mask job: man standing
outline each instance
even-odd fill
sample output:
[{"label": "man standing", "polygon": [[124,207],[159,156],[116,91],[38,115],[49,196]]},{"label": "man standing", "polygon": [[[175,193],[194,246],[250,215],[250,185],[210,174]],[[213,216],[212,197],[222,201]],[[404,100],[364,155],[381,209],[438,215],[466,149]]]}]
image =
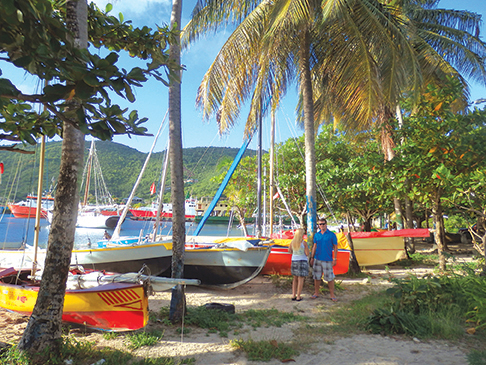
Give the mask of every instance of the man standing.
[{"label": "man standing", "polygon": [[[312,298],[315,299],[319,297],[319,289],[322,276],[328,283],[331,300],[334,301],[338,301],[334,294],[334,277],[333,268],[336,264],[337,252],[337,238],[335,234],[327,229],[327,220],[321,217],[318,221],[319,230],[315,235],[312,249],[310,257],[310,264],[313,268],[313,275],[315,292]],[[334,250],[334,259],[332,254]]]}]

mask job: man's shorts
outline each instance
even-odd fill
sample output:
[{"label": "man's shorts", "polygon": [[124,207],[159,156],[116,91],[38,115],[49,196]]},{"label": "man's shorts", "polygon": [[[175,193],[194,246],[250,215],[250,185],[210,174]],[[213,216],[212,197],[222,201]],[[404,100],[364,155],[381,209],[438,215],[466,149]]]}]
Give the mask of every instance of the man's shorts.
[{"label": "man's shorts", "polygon": [[291,264],[291,274],[294,276],[298,276],[305,277],[308,275],[309,265],[308,267],[308,262],[304,260],[301,260],[297,261],[292,261]]},{"label": "man's shorts", "polygon": [[315,259],[314,258],[313,272],[313,276],[314,280],[320,280],[324,275],[324,280],[328,282],[334,280],[335,276],[333,272],[333,268],[332,261],[322,261]]}]

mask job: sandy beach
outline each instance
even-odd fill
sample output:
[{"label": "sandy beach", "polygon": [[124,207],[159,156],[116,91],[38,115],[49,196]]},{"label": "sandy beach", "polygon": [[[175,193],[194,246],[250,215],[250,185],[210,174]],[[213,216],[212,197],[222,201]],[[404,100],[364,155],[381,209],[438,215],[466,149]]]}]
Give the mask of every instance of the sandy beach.
[{"label": "sandy beach", "polygon": [[[188,334],[180,335],[181,329],[152,322],[144,330],[163,329],[163,339],[154,346],[140,348],[134,352],[141,357],[171,356],[196,359],[196,364],[266,364],[270,365],[282,363],[275,359],[268,362],[254,362],[248,360],[246,354],[233,348],[229,342],[234,339],[273,340],[275,344],[282,343],[299,343],[299,355],[288,361],[300,364],[451,364],[467,364],[467,351],[462,344],[452,344],[445,341],[422,341],[402,336],[385,336],[368,334],[358,330],[346,336],[338,336],[326,333],[325,327],[329,321],[328,317],[331,309],[335,306],[351,306],[354,300],[390,284],[388,280],[390,276],[399,277],[411,273],[418,276],[426,274],[430,269],[377,268],[373,270],[367,270],[368,278],[350,279],[342,277],[337,278],[343,290],[337,292],[338,302],[332,302],[326,294],[317,299],[311,299],[312,292],[310,286],[306,286],[302,302],[291,301],[290,290],[286,287],[274,285],[270,277],[260,276],[246,284],[232,290],[217,290],[198,287],[186,287],[187,306],[199,306],[208,303],[220,303],[233,304],[237,312],[243,312],[249,309],[276,309],[283,312],[290,312],[308,317],[309,321],[305,323],[293,322],[285,324],[281,327],[242,328],[236,334],[231,331],[227,337],[222,337],[217,333],[208,333],[206,329],[192,328]],[[26,324],[27,318],[0,310],[1,342],[15,342],[19,339]],[[126,350],[126,341],[122,335],[106,341],[100,332],[72,330],[73,334],[81,340],[94,341],[99,345]],[[150,310],[157,312],[163,307],[169,307],[171,292],[163,292],[151,297],[149,302]],[[306,326],[313,335],[303,335],[300,326]]]}]

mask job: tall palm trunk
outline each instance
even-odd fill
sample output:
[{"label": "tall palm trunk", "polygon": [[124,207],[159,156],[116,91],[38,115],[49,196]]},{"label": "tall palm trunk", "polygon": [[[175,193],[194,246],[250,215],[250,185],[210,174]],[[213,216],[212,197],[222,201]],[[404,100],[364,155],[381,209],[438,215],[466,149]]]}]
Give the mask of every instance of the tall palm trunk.
[{"label": "tall palm trunk", "polygon": [[307,212],[307,227],[308,243],[312,244],[317,221],[316,200],[316,179],[315,156],[315,131],[314,118],[313,95],[309,54],[310,56],[310,39],[309,30],[304,30],[302,36],[302,47],[300,53],[300,68],[301,90],[303,97],[304,123],[305,139],[305,155],[306,177],[306,190]]},{"label": "tall palm trunk", "polygon": [[[170,138],[169,155],[171,170],[171,197],[173,213],[172,219],[173,229],[173,235],[172,278],[183,278],[183,273],[185,242],[185,219],[183,169],[181,118],[181,86],[180,79],[172,82],[169,88],[169,128]],[[178,285],[172,290],[172,295],[170,309],[170,320],[174,323],[181,322],[184,311],[185,305],[185,295],[182,285]],[[172,4],[171,27],[175,25],[177,30],[180,30],[182,4],[182,0],[173,0]],[[170,47],[170,56],[177,65],[180,65],[180,39],[178,36],[177,39]]]},{"label": "tall palm trunk", "polygon": [[[57,353],[60,347],[62,314],[66,284],[71,258],[71,253],[73,249],[79,197],[78,178],[83,167],[84,134],[66,122],[63,127],[63,138],[60,170],[54,204],[53,218],[49,235],[47,253],[40,287],[37,300],[30,319],[18,346],[20,350],[24,350],[36,355],[48,346],[51,352]],[[81,48],[87,48],[87,5],[85,0],[67,0],[67,22],[69,29],[75,34],[75,44]],[[76,108],[75,104],[70,108]],[[69,109],[65,112],[69,113]]]}]

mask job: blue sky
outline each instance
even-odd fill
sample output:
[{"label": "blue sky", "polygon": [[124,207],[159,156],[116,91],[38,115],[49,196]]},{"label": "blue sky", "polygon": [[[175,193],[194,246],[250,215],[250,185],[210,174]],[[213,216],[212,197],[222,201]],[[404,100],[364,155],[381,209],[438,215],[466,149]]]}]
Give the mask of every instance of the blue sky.
[{"label": "blue sky", "polygon": [[[196,109],[195,100],[197,89],[205,72],[209,67],[215,56],[229,34],[224,31],[196,42],[187,50],[183,51],[182,62],[186,68],[182,78],[182,111],[183,143],[184,147],[210,146],[235,147],[240,147],[243,141],[243,132],[246,116],[242,111],[238,124],[226,135],[220,137],[215,120],[203,121],[201,113]],[[170,22],[171,0],[95,0],[102,9],[108,1],[114,4],[112,15],[122,12],[126,20],[132,20],[135,26],[148,26],[153,28],[157,25],[162,25]],[[140,116],[150,118],[145,124],[151,134],[156,134],[167,110],[168,98],[168,91],[166,87],[152,79],[143,88],[135,90],[136,103],[121,102],[123,106],[138,110]],[[281,142],[293,136],[301,135],[302,131],[295,125],[295,93],[293,92],[283,100],[277,118],[276,143]],[[438,7],[473,11],[486,16],[486,0],[481,0],[457,1],[458,0],[441,0]],[[123,136],[115,137],[114,141],[125,144],[144,152],[149,151],[154,138],[134,136],[130,138]],[[486,98],[486,87],[476,84],[471,84],[471,100]],[[183,0],[183,26],[187,23],[190,17],[195,1]],[[263,147],[268,149],[269,143],[269,120],[264,120]],[[24,76],[22,90],[26,91],[34,87],[34,79]],[[167,131],[157,143],[156,152],[166,148]],[[483,42],[486,40],[486,27],[483,22],[481,33]],[[124,67],[134,66],[135,62],[127,57]],[[4,76],[16,70],[4,68]],[[256,141],[253,141],[249,148],[256,148]]]}]

